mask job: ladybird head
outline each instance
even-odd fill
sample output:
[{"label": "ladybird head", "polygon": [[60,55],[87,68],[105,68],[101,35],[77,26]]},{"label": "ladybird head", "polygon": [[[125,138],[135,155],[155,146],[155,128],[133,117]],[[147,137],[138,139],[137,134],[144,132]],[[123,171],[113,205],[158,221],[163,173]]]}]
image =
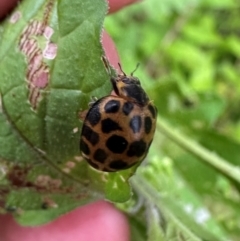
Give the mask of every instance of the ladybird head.
[{"label": "ladybird head", "polygon": [[118,77],[111,77],[111,80],[113,87],[114,90],[117,95],[123,98],[134,102],[140,105],[146,105],[149,100],[149,99],[145,91],[144,91],[138,78],[133,76],[133,74],[136,70],[138,68],[138,64],[135,70],[128,76],[124,73],[122,69],[120,63],[119,66],[122,72],[123,73],[116,76]]}]

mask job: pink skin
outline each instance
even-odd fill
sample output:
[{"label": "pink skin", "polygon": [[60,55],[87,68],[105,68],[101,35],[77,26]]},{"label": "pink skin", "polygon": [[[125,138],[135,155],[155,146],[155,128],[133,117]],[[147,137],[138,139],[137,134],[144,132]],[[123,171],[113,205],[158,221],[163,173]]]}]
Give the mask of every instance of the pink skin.
[{"label": "pink skin", "polygon": [[129,241],[129,229],[126,218],[123,214],[116,209],[110,204],[104,201],[97,201],[99,202],[92,203],[71,212],[46,225],[35,227],[21,227],[14,221],[10,215],[0,216],[0,239],[3,241],[57,241],[70,241],[74,240],[79,241]]},{"label": "pink skin", "polygon": [[[7,241],[33,241],[31,240],[40,241],[70,241],[74,240],[79,241],[84,241],[88,240],[95,241],[130,241],[130,232],[127,219],[126,219],[125,215],[118,210],[110,203],[103,201],[97,201],[97,202],[86,205],[60,217],[51,223],[37,227],[22,227],[18,225],[10,215],[0,215],[0,240]],[[114,43],[105,31],[102,37],[102,43],[108,59],[112,66],[118,69],[119,58]],[[9,13],[16,4],[18,0],[0,0],[0,20]],[[110,11],[108,12],[112,13],[136,1],[137,0],[109,0]]]}]

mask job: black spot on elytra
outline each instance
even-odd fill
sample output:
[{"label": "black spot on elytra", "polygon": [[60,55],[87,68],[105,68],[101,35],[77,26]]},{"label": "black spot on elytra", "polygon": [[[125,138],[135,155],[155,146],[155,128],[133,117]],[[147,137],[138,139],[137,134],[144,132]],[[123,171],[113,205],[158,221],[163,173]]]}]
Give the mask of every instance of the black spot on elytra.
[{"label": "black spot on elytra", "polygon": [[82,129],[82,136],[84,136],[92,145],[96,145],[99,141],[99,134],[92,130],[89,126],[85,125],[84,125]]},{"label": "black spot on elytra", "polygon": [[116,160],[112,161],[109,165],[110,168],[117,170],[125,169],[128,168],[128,163],[127,163],[122,160]]},{"label": "black spot on elytra", "polygon": [[132,129],[133,133],[138,133],[140,131],[142,124],[141,116],[133,116],[133,118],[131,119],[129,124],[131,129]]},{"label": "black spot on elytra", "polygon": [[148,134],[149,134],[152,128],[152,122],[151,118],[147,116],[146,118],[145,116],[144,123],[145,133]]},{"label": "black spot on elytra", "polygon": [[155,107],[153,105],[149,104],[148,107],[148,108],[151,113],[153,118],[155,119],[156,117],[156,111],[157,111]]},{"label": "black spot on elytra", "polygon": [[120,153],[118,154],[122,153],[126,150],[128,143],[127,141],[124,137],[116,135],[113,135],[107,140],[106,145],[110,151],[112,151],[114,153]]},{"label": "black spot on elytra", "polygon": [[127,115],[132,111],[134,106],[133,103],[129,102],[125,102],[122,108],[123,113],[126,115]]},{"label": "black spot on elytra", "polygon": [[128,152],[127,150],[127,155],[130,157],[135,156],[140,157],[145,153],[147,145],[146,144],[144,141],[140,140],[141,141],[136,141],[132,143],[131,144],[129,147]]},{"label": "black spot on elytra", "polygon": [[107,156],[106,152],[102,149],[97,149],[94,154],[93,157],[97,162],[104,163],[105,159],[106,161]]},{"label": "black spot on elytra", "polygon": [[90,150],[87,144],[87,143],[84,142],[83,139],[81,139],[80,144],[80,149],[85,155],[89,155],[90,154]]},{"label": "black spot on elytra", "polygon": [[102,123],[102,132],[105,133],[109,133],[116,130],[122,130],[122,129],[117,122],[116,122],[109,118],[102,120],[101,125]]},{"label": "black spot on elytra", "polygon": [[105,104],[104,109],[106,113],[114,113],[118,112],[118,111],[120,107],[120,102],[116,100],[111,100],[109,101]]},{"label": "black spot on elytra", "polygon": [[93,105],[89,111],[86,117],[86,120],[90,122],[89,123],[93,126],[94,126],[99,123],[99,122],[101,118],[101,114],[99,110],[99,101],[97,101],[97,102],[93,104]]}]

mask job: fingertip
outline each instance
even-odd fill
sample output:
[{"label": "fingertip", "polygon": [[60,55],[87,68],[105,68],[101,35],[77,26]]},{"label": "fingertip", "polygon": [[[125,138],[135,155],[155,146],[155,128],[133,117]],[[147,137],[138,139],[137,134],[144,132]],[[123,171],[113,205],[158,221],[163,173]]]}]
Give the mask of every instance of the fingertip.
[{"label": "fingertip", "polygon": [[99,241],[103,240],[108,241],[129,241],[130,233],[127,218],[111,204],[104,201],[99,201],[79,208],[67,214],[62,216],[48,224],[37,227],[22,227],[17,224],[10,215],[0,216],[0,226],[1,240],[8,241],[30,241],[34,240],[41,241],[69,241],[67,240],[84,241],[88,240],[95,241]]},{"label": "fingertip", "polygon": [[139,1],[140,0],[120,0],[122,1],[116,0],[109,0],[109,13],[113,13],[128,5],[132,4]]},{"label": "fingertip", "polygon": [[[99,240],[112,241],[129,241],[130,231],[128,222],[126,217],[123,213],[118,210],[111,204],[107,202],[103,201],[99,201],[88,205],[82,208],[81,216],[82,215],[86,214],[87,219],[84,222],[86,234],[86,238],[81,240],[91,240],[95,241]],[[89,232],[94,232],[96,236],[89,237]],[[93,227],[94,224],[94,229]]]},{"label": "fingertip", "polygon": [[119,69],[118,64],[120,61],[118,53],[114,43],[110,36],[105,32],[107,31],[103,31],[102,38],[102,44],[107,58],[111,65],[116,69]]},{"label": "fingertip", "polygon": [[15,7],[13,6],[17,6],[16,5],[18,1],[19,0],[10,0],[6,1],[4,0],[0,0],[0,19],[4,18],[7,14],[8,13]]}]

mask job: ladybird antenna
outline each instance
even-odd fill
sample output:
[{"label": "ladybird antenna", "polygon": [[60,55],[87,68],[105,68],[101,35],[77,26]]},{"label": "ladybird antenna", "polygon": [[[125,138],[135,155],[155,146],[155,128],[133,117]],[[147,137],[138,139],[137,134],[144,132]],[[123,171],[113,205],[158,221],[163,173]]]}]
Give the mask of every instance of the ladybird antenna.
[{"label": "ladybird antenna", "polygon": [[130,75],[133,76],[134,73],[138,68],[140,64],[141,63],[137,63],[136,68],[132,71]]},{"label": "ladybird antenna", "polygon": [[127,74],[123,71],[120,63],[118,63],[119,67],[121,71],[124,75],[125,77],[126,75]]},{"label": "ladybird antenna", "polygon": [[111,70],[109,62],[105,56],[102,56],[102,60],[104,64],[106,70],[109,75],[110,77],[111,75]]}]

